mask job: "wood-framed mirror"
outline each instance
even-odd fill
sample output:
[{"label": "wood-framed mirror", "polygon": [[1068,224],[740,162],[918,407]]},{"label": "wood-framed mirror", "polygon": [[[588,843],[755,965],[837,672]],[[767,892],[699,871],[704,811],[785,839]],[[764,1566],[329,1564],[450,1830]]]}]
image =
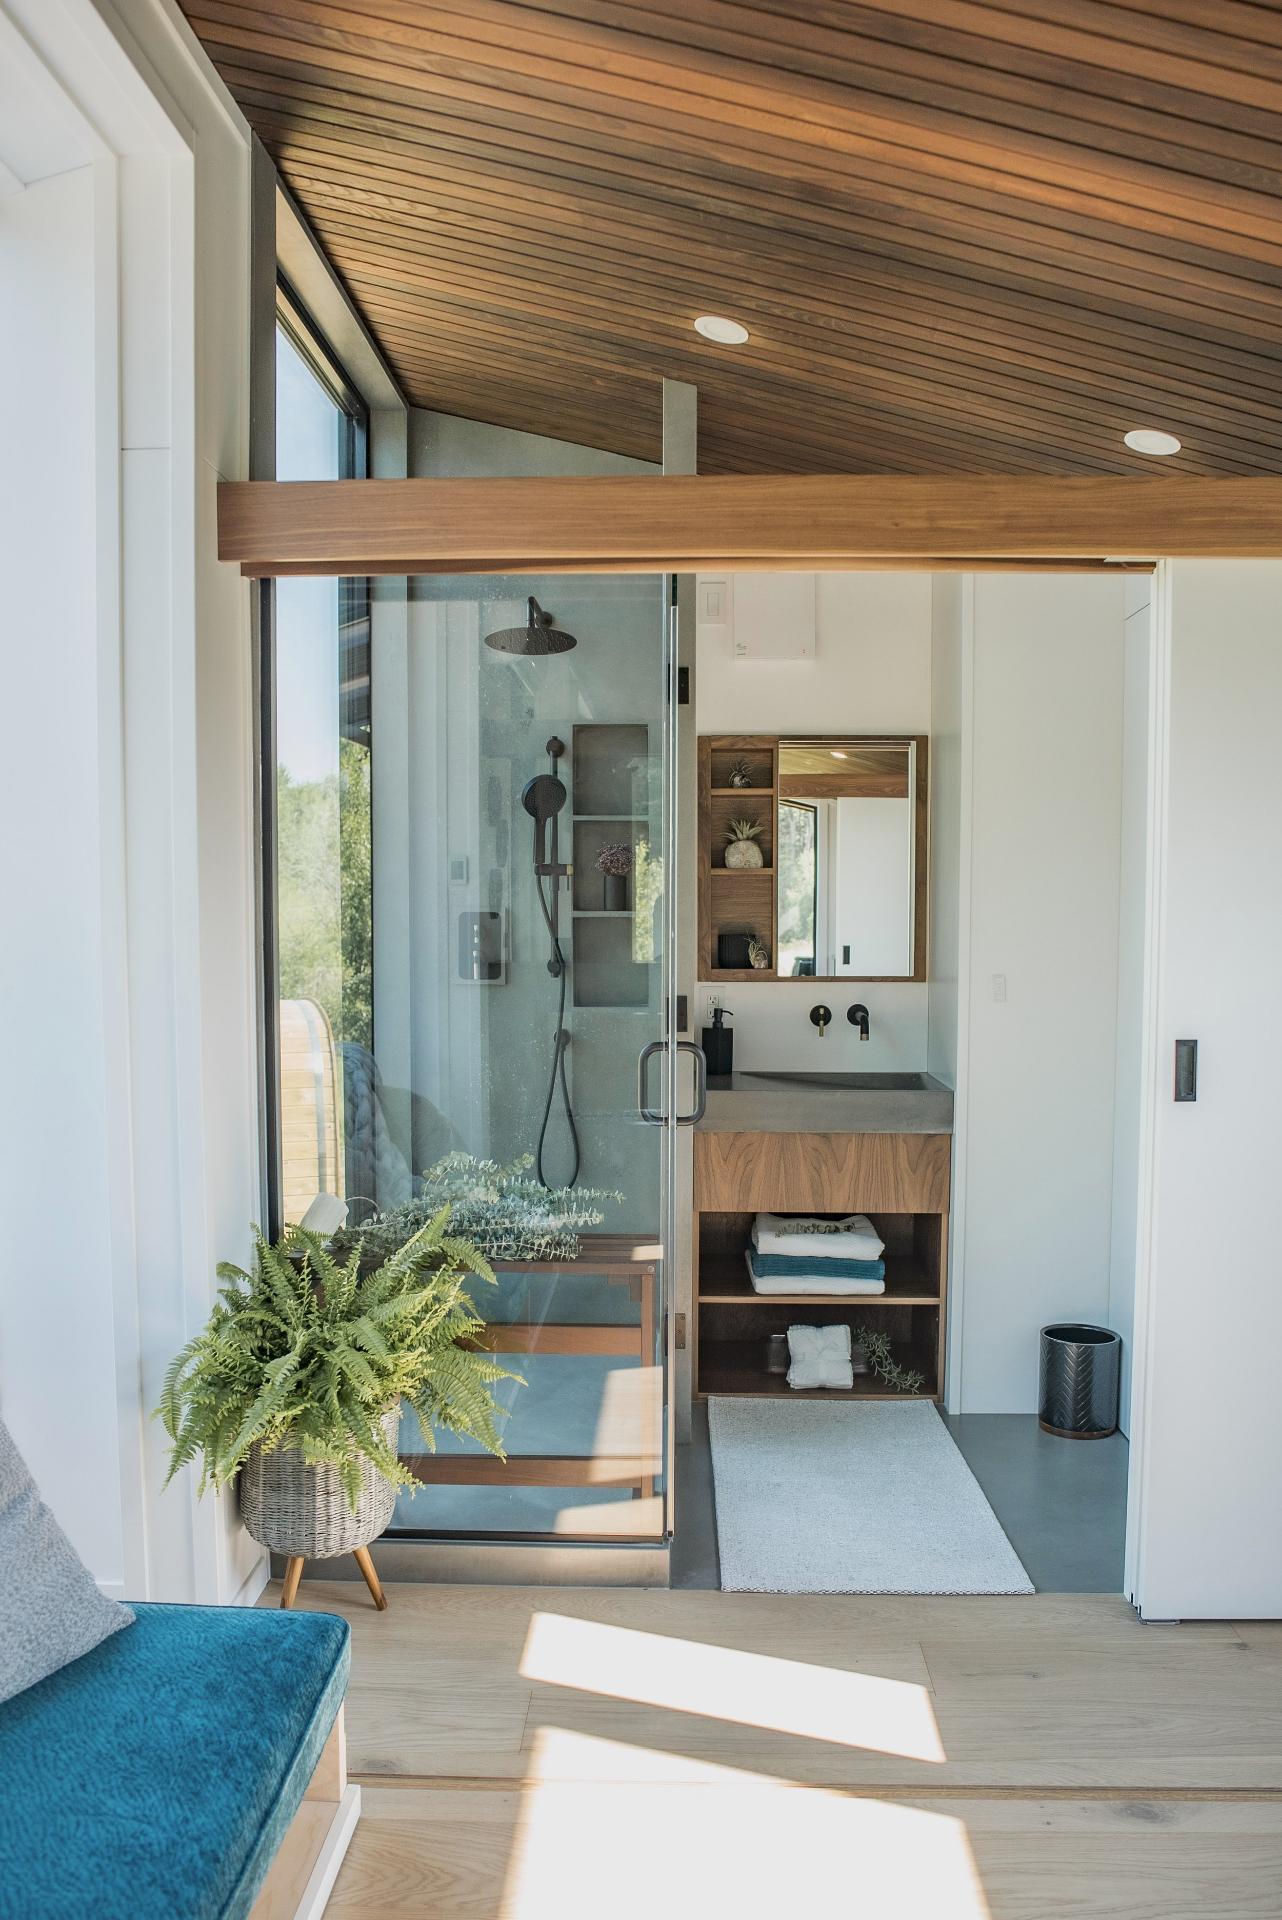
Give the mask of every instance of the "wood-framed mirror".
[{"label": "wood-framed mirror", "polygon": [[845,734],[828,736],[703,736],[699,743],[699,956],[701,980],[922,981],[927,977],[928,741],[925,736]]}]

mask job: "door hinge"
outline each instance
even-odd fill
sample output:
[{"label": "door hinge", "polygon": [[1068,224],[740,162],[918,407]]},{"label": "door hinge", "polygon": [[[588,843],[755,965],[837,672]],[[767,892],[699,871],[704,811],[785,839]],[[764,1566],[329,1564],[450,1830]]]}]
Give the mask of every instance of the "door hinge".
[{"label": "door hinge", "polygon": [[674,1337],[676,1350],[684,1350],[686,1346],[686,1314],[680,1311],[675,1314],[674,1321]]}]

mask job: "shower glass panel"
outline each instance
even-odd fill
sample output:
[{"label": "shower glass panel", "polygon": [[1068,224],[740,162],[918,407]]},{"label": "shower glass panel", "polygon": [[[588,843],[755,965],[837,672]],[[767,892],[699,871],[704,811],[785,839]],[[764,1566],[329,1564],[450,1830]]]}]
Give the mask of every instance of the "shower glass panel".
[{"label": "shower glass panel", "polygon": [[[670,1001],[668,584],[660,577],[414,578],[404,602],[374,593],[370,680],[372,1028],[368,1044],[342,1044],[344,1189],[353,1221],[433,1192],[527,1180],[510,1207],[512,1237],[493,1286],[474,1284],[495,1356],[518,1377],[498,1384],[506,1463],[447,1433],[433,1451],[410,1414],[403,1419],[399,1450],[422,1484],[399,1499],[391,1533],[657,1539],[666,1531],[667,1431],[663,1236],[669,1128],[642,1122],[637,1103],[638,1055],[664,1037]],[[540,1178],[594,1215],[549,1244]],[[649,1103],[670,1112],[671,1054],[654,1066]]]}]

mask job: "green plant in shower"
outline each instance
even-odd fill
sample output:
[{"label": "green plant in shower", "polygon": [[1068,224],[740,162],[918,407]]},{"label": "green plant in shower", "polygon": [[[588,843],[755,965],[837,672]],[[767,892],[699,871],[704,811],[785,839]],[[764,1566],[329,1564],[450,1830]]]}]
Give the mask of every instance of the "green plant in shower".
[{"label": "green plant in shower", "polygon": [[852,1329],[852,1339],[863,1348],[872,1369],[892,1390],[907,1394],[917,1392],[924,1383],[924,1376],[917,1370],[903,1367],[895,1360],[891,1342],[883,1329],[859,1326]]},{"label": "green plant in shower", "polygon": [[632,958],[635,963],[648,964],[656,959],[655,908],[663,893],[663,859],[652,853],[648,838],[640,837],[635,848],[634,907],[632,929]]},{"label": "green plant in shower", "polygon": [[455,1151],[424,1172],[421,1190],[410,1202],[376,1215],[358,1228],[343,1228],[330,1244],[339,1258],[359,1249],[365,1261],[382,1259],[440,1207],[448,1203],[453,1228],[489,1259],[572,1260],[578,1253],[580,1230],[603,1224],[605,1203],[623,1203],[621,1193],[581,1187],[548,1190],[527,1173],[534,1159],[528,1154],[505,1166]]},{"label": "green plant in shower", "polygon": [[158,1413],[171,1442],[168,1479],[197,1458],[201,1464],[199,1491],[230,1484],[254,1446],[299,1448],[309,1465],[334,1465],[355,1511],[364,1460],[393,1482],[413,1489],[419,1484],[385,1441],[379,1420],[404,1400],[414,1409],[429,1447],[438,1426],[471,1437],[502,1458],[492,1384],[518,1377],[472,1346],[485,1324],[467,1290],[470,1284],[495,1282],[487,1261],[466,1238],[450,1231],[450,1209],[444,1206],[370,1270],[359,1244],[340,1261],[316,1235],[294,1227],[273,1245],[255,1228],[252,1269],[221,1263],[219,1297],[204,1328],[175,1358],[166,1375]]}]

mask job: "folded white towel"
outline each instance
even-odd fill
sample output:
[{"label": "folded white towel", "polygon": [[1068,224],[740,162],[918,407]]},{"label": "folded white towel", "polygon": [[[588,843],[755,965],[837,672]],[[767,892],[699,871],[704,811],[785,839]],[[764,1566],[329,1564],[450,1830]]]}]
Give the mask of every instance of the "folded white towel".
[{"label": "folded white towel", "polygon": [[816,1270],[812,1273],[780,1277],[758,1275],[754,1270],[750,1252],[745,1249],[745,1259],[752,1287],[760,1295],[810,1294],[833,1297],[882,1295],[885,1291],[885,1279],[832,1278],[824,1275],[821,1262],[816,1262]]},{"label": "folded white towel", "polygon": [[857,1214],[837,1220],[758,1213],[752,1231],[752,1240],[760,1252],[801,1257],[878,1259],[884,1251],[884,1243],[866,1216]]},{"label": "folded white towel", "polygon": [[789,1328],[788,1337],[791,1362],[787,1378],[790,1387],[796,1389],[829,1388],[853,1388],[850,1326],[809,1327],[798,1325]]}]

